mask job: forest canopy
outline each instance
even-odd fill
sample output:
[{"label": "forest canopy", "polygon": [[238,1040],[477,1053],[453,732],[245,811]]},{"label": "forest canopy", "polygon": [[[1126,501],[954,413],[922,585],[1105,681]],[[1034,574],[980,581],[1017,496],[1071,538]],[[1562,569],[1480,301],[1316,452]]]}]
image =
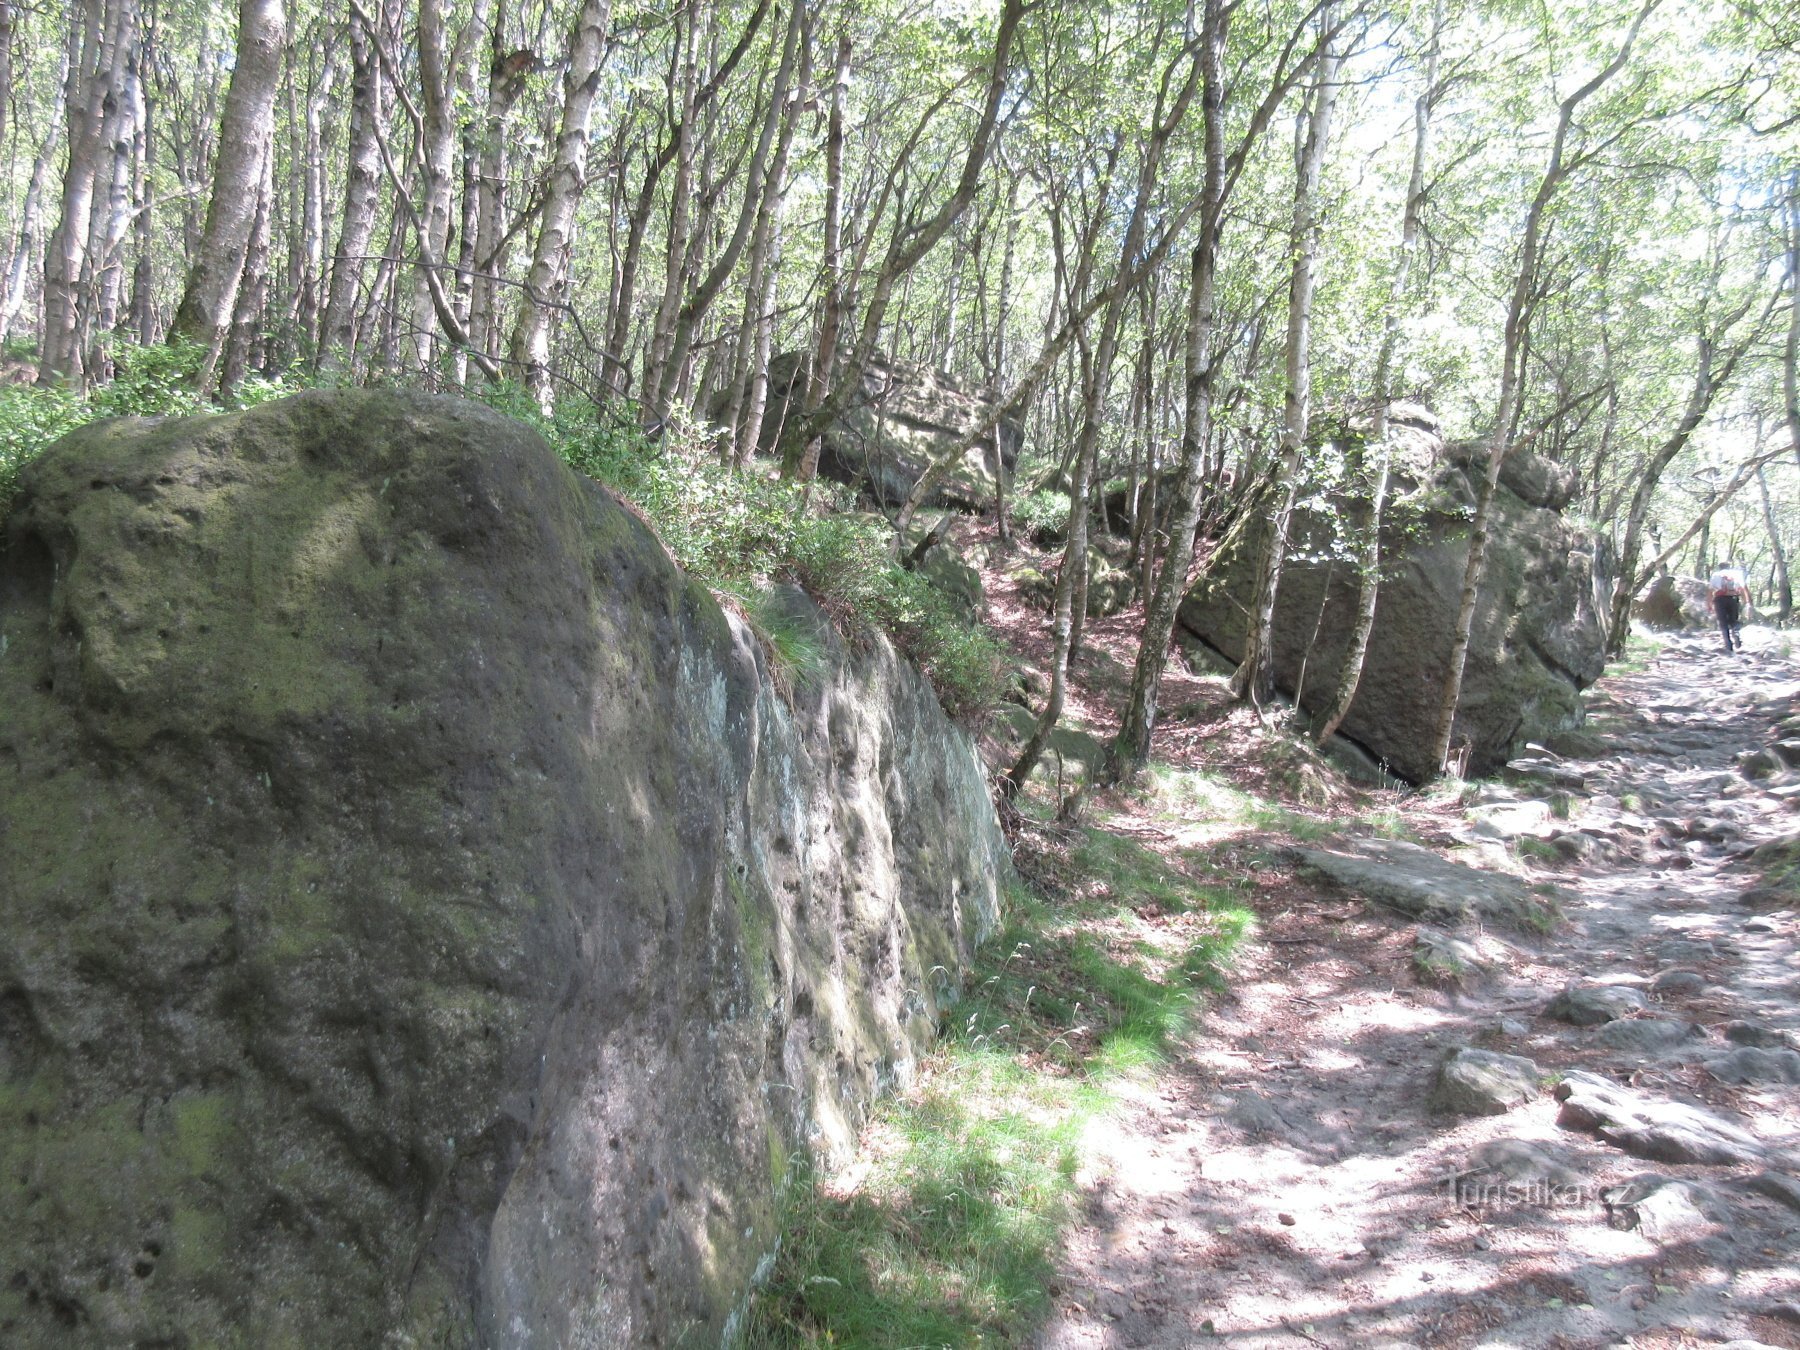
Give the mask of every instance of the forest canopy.
[{"label": "forest canopy", "polygon": [[[462,388],[632,436],[742,474],[767,442],[783,477],[803,485],[816,473],[818,437],[881,360],[940,370],[1024,425],[1026,454],[1002,511],[1069,514],[1074,535],[1107,484],[1167,485],[1140,538],[1146,628],[1125,749],[1141,760],[1154,719],[1154,688],[1194,541],[1258,492],[1274,517],[1345,483],[1380,505],[1388,408],[1420,404],[1493,463],[1525,447],[1575,472],[1577,511],[1610,538],[1619,576],[1615,619],[1654,572],[1736,554],[1783,618],[1792,604],[1785,557],[1799,529],[1800,22],[1762,0],[1416,0],[1412,3],[1051,0],[240,0],[0,0],[0,457],[9,469],[83,416],[250,399],[317,381]],[[770,366],[785,353],[804,357],[798,394],[772,398]],[[1253,697],[1262,679],[1254,644],[1238,682]]]}]

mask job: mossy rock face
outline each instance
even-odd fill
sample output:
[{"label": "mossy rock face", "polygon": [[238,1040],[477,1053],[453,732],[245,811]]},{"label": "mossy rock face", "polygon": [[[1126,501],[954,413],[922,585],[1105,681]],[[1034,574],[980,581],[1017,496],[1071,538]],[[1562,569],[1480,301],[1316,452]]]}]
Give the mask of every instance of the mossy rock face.
[{"label": "mossy rock face", "polygon": [[532,432],[473,404],[424,396],[332,390],[221,417],[100,423],[68,436],[26,471],[0,556],[0,1340],[10,1345],[670,1345],[720,1340],[758,1263],[773,1249],[782,1158],[847,1145],[874,1093],[905,1078],[994,911],[1005,856],[972,744],[946,721],[924,681],[881,644],[848,653],[816,614],[833,666],[788,698],[775,691],[757,645],[606,491],[570,473]]},{"label": "mossy rock face", "polygon": [[[1495,495],[1487,562],[1478,596],[1452,744],[1468,747],[1471,776],[1494,773],[1527,741],[1545,742],[1580,725],[1584,715],[1579,693],[1603,672],[1611,589],[1610,558],[1602,540],[1553,509],[1518,494],[1529,481],[1538,502],[1558,502],[1562,470],[1517,451]],[[1435,724],[1462,595],[1473,488],[1439,441],[1414,428],[1415,447],[1384,521],[1379,597],[1358,692],[1340,731],[1401,778],[1420,783],[1436,775],[1429,730]],[[1277,591],[1273,651],[1276,686],[1317,717],[1332,700],[1358,604],[1353,568],[1331,557],[1332,514],[1302,509],[1295,514],[1293,545]],[[1252,506],[1252,524],[1219,553],[1180,607],[1180,625],[1234,665],[1241,660],[1258,561],[1268,535],[1266,503]],[[1353,522],[1366,518],[1366,505],[1340,499],[1334,510]]]}]

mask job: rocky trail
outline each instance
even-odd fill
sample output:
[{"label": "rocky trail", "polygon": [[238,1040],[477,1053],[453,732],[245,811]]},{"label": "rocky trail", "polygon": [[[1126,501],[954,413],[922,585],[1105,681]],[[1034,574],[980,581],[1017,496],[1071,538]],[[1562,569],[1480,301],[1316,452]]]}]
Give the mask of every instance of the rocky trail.
[{"label": "rocky trail", "polygon": [[1646,671],[1609,677],[1589,693],[1589,725],[1475,790],[1452,812],[1407,816],[1420,841],[1332,838],[1293,848],[1258,877],[1260,935],[1176,1062],[1095,1128],[1082,1181],[1088,1208],[1059,1272],[1045,1350],[1142,1346],[1800,1346],[1800,928],[1793,891],[1764,885],[1773,851],[1795,836],[1800,793],[1800,673],[1777,634],[1752,629],[1746,654],[1728,658],[1703,636],[1672,637]]}]

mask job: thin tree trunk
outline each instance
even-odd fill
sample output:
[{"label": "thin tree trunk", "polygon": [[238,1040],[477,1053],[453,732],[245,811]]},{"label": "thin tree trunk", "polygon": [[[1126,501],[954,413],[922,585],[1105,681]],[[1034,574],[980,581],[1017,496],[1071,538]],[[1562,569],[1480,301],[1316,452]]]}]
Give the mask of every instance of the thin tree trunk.
[{"label": "thin tree trunk", "polygon": [[1756,471],[1766,529],[1769,536],[1773,558],[1773,584],[1778,604],[1777,621],[1784,625],[1790,620],[1793,610],[1793,592],[1788,565],[1788,559],[1767,481],[1765,468],[1760,465]]},{"label": "thin tree trunk", "polygon": [[51,121],[33,163],[22,206],[19,228],[0,292],[0,342],[5,342],[23,308],[31,265],[38,257],[42,227],[43,196],[55,147],[60,134],[63,105],[59,100],[52,109]]},{"label": "thin tree trunk", "polygon": [[[1260,556],[1243,657],[1233,681],[1234,693],[1260,707],[1273,695],[1273,637],[1274,613],[1302,471],[1302,455],[1310,421],[1311,386],[1310,329],[1319,236],[1318,186],[1328,148],[1339,60],[1324,38],[1305,143],[1299,157],[1294,204],[1286,354],[1286,385],[1283,426],[1276,479],[1277,506],[1268,524],[1268,536]],[[1330,8],[1320,12],[1321,28],[1330,28]]]},{"label": "thin tree trunk", "polygon": [[1436,721],[1431,761],[1440,773],[1449,766],[1455,720],[1491,530],[1492,505],[1503,463],[1511,447],[1511,430],[1517,417],[1523,373],[1521,361],[1528,338],[1536,287],[1538,255],[1548,207],[1572,167],[1565,159],[1567,138],[1580,105],[1624,68],[1641,26],[1660,0],[1645,0],[1610,62],[1561,103],[1548,164],[1525,217],[1519,264],[1505,326],[1498,405],[1484,473],[1479,481],[1458,614],[1453,632],[1451,650]]},{"label": "thin tree trunk", "polygon": [[[1018,225],[1017,203],[1019,175],[1009,175],[1009,185],[1005,203],[1006,223],[1000,276],[996,302],[991,381],[995,391],[1005,388],[1009,355],[1008,328],[1011,318],[1011,305]],[[997,427],[994,440],[995,514],[997,537],[1003,549],[1012,543],[1007,504],[1007,472],[1004,460],[1004,427]]]},{"label": "thin tree trunk", "polygon": [[11,0],[0,0],[0,144],[4,143],[8,117],[13,95],[13,72],[14,12]]},{"label": "thin tree trunk", "polygon": [[156,155],[151,101],[146,94],[146,83],[156,57],[157,28],[154,12],[144,30],[137,91],[138,103],[138,135],[134,137],[131,200],[137,204],[132,221],[134,254],[129,312],[130,325],[140,344],[149,345],[159,336],[155,292],[155,203],[152,197],[150,171]]},{"label": "thin tree trunk", "polygon": [[781,214],[785,203],[787,170],[801,109],[808,100],[812,73],[811,22],[806,23],[799,36],[800,48],[796,93],[789,113],[784,117],[772,167],[768,173],[753,240],[747,278],[745,313],[728,417],[735,429],[735,462],[743,467],[756,452],[766,406],[769,362],[772,348],[777,271],[779,264]]},{"label": "thin tree trunk", "polygon": [[653,320],[645,352],[642,392],[645,403],[654,405],[654,394],[659,383],[688,269],[688,256],[696,233],[689,218],[692,207],[695,148],[695,128],[699,78],[699,25],[689,6],[685,31],[678,30],[682,57],[680,82],[681,102],[674,133],[673,179],[670,194],[663,292]]},{"label": "thin tree trunk", "polygon": [[1696,554],[1696,570],[1703,573],[1706,569],[1702,561],[1706,556],[1711,522],[1715,514],[1735,498],[1737,492],[1749,482],[1758,470],[1780,457],[1800,453],[1800,448],[1790,445],[1783,445],[1773,450],[1760,453],[1741,465],[1724,487],[1708,495],[1706,504],[1696,518],[1679,537],[1645,565],[1639,574],[1645,577],[1654,576],[1690,542],[1698,536],[1701,542]]},{"label": "thin tree trunk", "polygon": [[675,318],[669,349],[651,407],[665,413],[685,371],[695,332],[729,278],[767,205],[765,198],[770,176],[770,155],[779,135],[784,155],[799,110],[789,104],[788,95],[798,59],[802,65],[801,84],[810,75],[810,46],[802,58],[800,52],[806,6],[796,2],[792,7],[758,139],[748,167],[745,190],[733,232]]},{"label": "thin tree trunk", "polygon": [[564,80],[564,97],[556,150],[519,311],[510,344],[509,356],[542,407],[548,409],[552,399],[550,352],[552,312],[567,291],[567,270],[576,212],[587,181],[588,144],[593,109],[606,48],[611,0],[585,0],[569,35],[569,61]]},{"label": "thin tree trunk", "polygon": [[1627,513],[1609,619],[1608,650],[1613,657],[1622,653],[1629,633],[1630,607],[1638,591],[1650,578],[1638,569],[1644,527],[1662,475],[1699,428],[1720,389],[1726,386],[1740,361],[1761,336],[1772,313],[1773,303],[1727,352],[1722,362],[1716,362],[1717,343],[1744,315],[1753,299],[1747,297],[1713,332],[1703,326],[1698,336],[1695,376],[1681,420],[1637,473],[1637,485]]},{"label": "thin tree trunk", "polygon": [[115,69],[108,75],[112,88],[104,104],[100,150],[106,161],[100,175],[106,189],[95,194],[86,290],[90,298],[82,335],[88,350],[83,365],[92,374],[103,378],[110,374],[102,343],[117,325],[124,290],[125,240],[133,219],[134,190],[143,153],[140,43],[135,40],[120,45],[115,52]]},{"label": "thin tree trunk", "polygon": [[[1065,703],[1068,670],[1085,622],[1086,574],[1091,485],[1097,474],[1103,407],[1132,288],[1116,283],[1108,289],[1098,337],[1090,360],[1083,342],[1083,403],[1077,455],[1071,474],[1068,532],[1054,603],[1051,690],[1033,732],[1002,780],[1001,791],[1010,798],[1029,778],[1050,739]],[[1158,204],[1156,191],[1164,150],[1182,122],[1199,84],[1203,63],[1196,54],[1178,90],[1171,96],[1171,86],[1180,58],[1165,71],[1150,132],[1142,152],[1132,210],[1123,237],[1116,274],[1123,277],[1142,252],[1150,214]],[[1071,309],[1075,308],[1084,289],[1096,231],[1088,230],[1069,299]],[[1097,196],[1103,204],[1108,194],[1103,190]]]},{"label": "thin tree trunk", "polygon": [[1789,174],[1785,209],[1789,321],[1783,357],[1784,417],[1797,465],[1800,466],[1800,169],[1794,169]]},{"label": "thin tree trunk", "polygon": [[64,107],[68,136],[59,221],[52,235],[44,267],[44,329],[40,349],[39,384],[69,382],[80,386],[85,376],[82,331],[86,303],[83,284],[91,268],[90,249],[94,198],[99,172],[104,109],[119,48],[129,45],[136,30],[136,0],[90,0],[72,17],[64,85]]},{"label": "thin tree trunk", "polygon": [[223,392],[235,388],[252,366],[257,339],[266,327],[265,307],[269,286],[270,223],[273,206],[273,159],[272,155],[265,159],[263,179],[258,191],[258,204],[246,253],[242,280],[236,295],[233,318],[220,367],[218,386]]},{"label": "thin tree trunk", "polygon": [[476,177],[471,273],[466,277],[468,328],[472,344],[491,358],[499,354],[498,278],[507,271],[508,234],[504,224],[504,188],[509,159],[508,119],[525,86],[525,74],[533,60],[529,52],[506,52],[506,9],[504,0],[498,6],[490,34],[488,89],[475,157]]},{"label": "thin tree trunk", "polygon": [[[455,184],[456,104],[468,94],[475,41],[488,25],[489,0],[476,0],[455,41],[447,46],[444,0],[420,0],[417,26],[420,87],[420,162],[422,190],[415,205],[420,219],[420,258],[413,299],[413,348],[418,369],[429,370],[434,364],[438,324],[434,291],[453,284],[442,272],[451,234],[451,210]],[[434,283],[423,271],[434,264],[440,269]]]},{"label": "thin tree trunk", "polygon": [[1389,407],[1393,398],[1393,373],[1414,258],[1418,250],[1425,200],[1425,169],[1429,146],[1431,112],[1438,93],[1438,77],[1444,9],[1444,0],[1435,0],[1427,55],[1424,88],[1415,103],[1413,150],[1401,235],[1374,374],[1375,414],[1369,442],[1377,458],[1371,476],[1368,512],[1355,566],[1357,593],[1354,620],[1329,708],[1313,734],[1317,744],[1324,745],[1343,722],[1355,700],[1374,624],[1380,586],[1381,540],[1393,453],[1389,434]]},{"label": "thin tree trunk", "polygon": [[1016,32],[1027,12],[1027,0],[1003,0],[982,108],[955,188],[934,213],[915,224],[897,226],[885,258],[873,282],[858,341],[821,404],[804,418],[797,438],[807,442],[823,433],[858,396],[866,364],[876,349],[893,289],[925,258],[966,209],[973,198],[998,127],[1000,106],[1009,81]]},{"label": "thin tree trunk", "polygon": [[1308,67],[1309,58],[1293,59],[1301,30],[1291,34],[1262,101],[1252,111],[1240,142],[1228,156],[1225,147],[1225,49],[1230,9],[1224,0],[1202,0],[1201,38],[1203,127],[1203,181],[1198,199],[1199,235],[1190,257],[1189,305],[1185,359],[1182,462],[1170,512],[1171,526],[1165,555],[1148,603],[1133,676],[1119,730],[1110,746],[1101,777],[1113,781],[1128,780],[1147,764],[1156,721],[1158,695],[1174,625],[1193,556],[1206,476],[1218,372],[1215,351],[1218,322],[1218,254],[1225,209],[1244,163],[1283,100]]},{"label": "thin tree trunk", "polygon": [[170,338],[196,341],[208,349],[199,380],[202,389],[210,387],[231,319],[260,202],[259,188],[273,147],[273,110],[285,51],[286,23],[284,0],[241,0],[234,67],[225,103],[211,197],[200,249],[191,261],[182,298],[171,326]]},{"label": "thin tree trunk", "polygon": [[315,359],[318,345],[321,291],[323,285],[325,234],[324,207],[327,185],[323,151],[323,110],[332,93],[337,69],[335,60],[327,55],[317,82],[306,91],[301,153],[304,161],[298,239],[289,271],[294,292],[294,340],[309,361]]},{"label": "thin tree trunk", "polygon": [[318,369],[329,373],[352,366],[358,344],[358,319],[366,258],[375,229],[381,171],[380,138],[387,113],[388,95],[377,45],[386,39],[377,26],[388,21],[385,1],[371,17],[358,8],[352,10],[349,26],[352,73],[347,170],[339,232],[320,328],[317,355]]},{"label": "thin tree trunk", "polygon": [[[825,215],[822,251],[823,291],[819,332],[805,390],[801,422],[807,424],[827,398],[835,380],[840,335],[848,304],[843,255],[843,180],[845,137],[845,106],[849,86],[852,52],[851,39],[847,30],[840,34],[835,54],[834,77],[827,123],[825,167],[826,177]],[[783,457],[783,475],[809,484],[816,475],[823,439],[822,432],[788,438]]]}]

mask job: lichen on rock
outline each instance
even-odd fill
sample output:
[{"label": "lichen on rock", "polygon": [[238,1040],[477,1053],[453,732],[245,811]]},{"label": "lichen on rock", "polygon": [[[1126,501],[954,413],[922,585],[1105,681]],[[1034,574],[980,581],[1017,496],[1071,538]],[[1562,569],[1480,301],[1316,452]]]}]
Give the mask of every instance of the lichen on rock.
[{"label": "lichen on rock", "polygon": [[845,1147],[877,1090],[905,1079],[995,913],[1006,858],[972,743],[945,719],[926,683],[879,641],[850,652],[797,592],[832,659],[804,689],[778,691],[756,643],[606,490],[569,472],[533,432],[470,403],[417,395],[330,390],[213,418],[99,423],[68,436],[26,471],[0,556],[0,1152],[0,1340],[7,1344],[666,1345],[719,1337],[772,1244],[790,1158]]}]

